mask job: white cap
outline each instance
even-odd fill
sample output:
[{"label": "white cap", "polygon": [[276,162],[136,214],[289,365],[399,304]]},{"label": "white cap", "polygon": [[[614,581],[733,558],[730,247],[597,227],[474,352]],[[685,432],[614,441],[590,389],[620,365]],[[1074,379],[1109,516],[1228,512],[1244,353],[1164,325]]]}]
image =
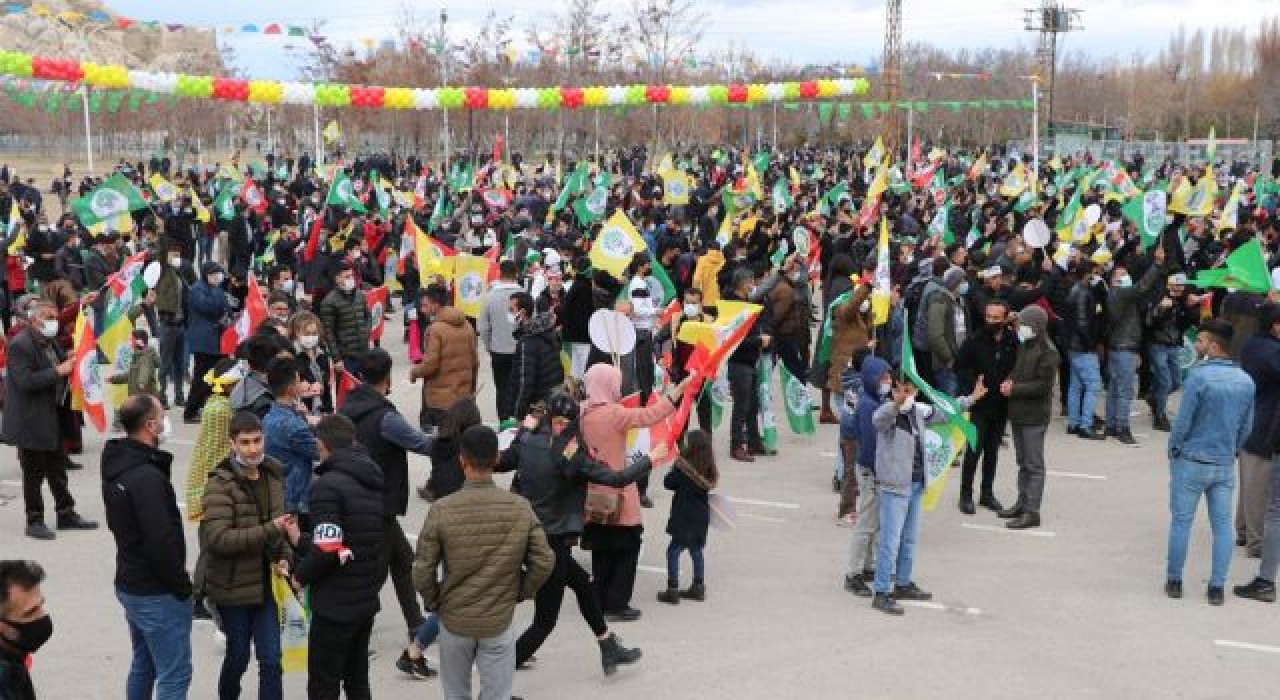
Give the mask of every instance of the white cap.
[{"label": "white cap", "polygon": [[1271,275],[1272,287],[1274,289],[1280,290],[1280,266],[1271,271]]},{"label": "white cap", "polygon": [[1003,274],[1002,268],[998,265],[993,265],[981,270],[978,277],[989,278],[999,276]]}]

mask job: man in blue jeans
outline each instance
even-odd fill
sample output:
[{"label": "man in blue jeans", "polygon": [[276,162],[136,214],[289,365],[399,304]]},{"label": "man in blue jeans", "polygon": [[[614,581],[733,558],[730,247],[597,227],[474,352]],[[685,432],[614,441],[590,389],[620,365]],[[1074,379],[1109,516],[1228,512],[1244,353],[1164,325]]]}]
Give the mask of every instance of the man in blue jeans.
[{"label": "man in blue jeans", "polygon": [[103,448],[101,468],[106,519],[117,545],[115,584],[117,597],[124,609],[132,643],[132,660],[126,688],[126,700],[150,700],[154,694],[155,700],[180,700],[186,698],[191,680],[192,581],[185,568],[185,541],[176,496],[169,478],[173,455],[157,448],[162,438],[168,435],[168,421],[158,400],[148,393],[127,398],[117,413],[117,419],[128,437],[109,440]]},{"label": "man in blue jeans", "polygon": [[1182,598],[1182,578],[1191,527],[1201,494],[1206,498],[1213,537],[1212,568],[1207,594],[1210,605],[1223,605],[1224,588],[1233,549],[1232,494],[1235,484],[1234,462],[1252,427],[1254,388],[1253,380],[1228,357],[1233,329],[1225,320],[1213,319],[1201,324],[1195,345],[1197,355],[1202,358],[1188,376],[1180,409],[1173,425],[1168,444],[1170,463],[1170,502],[1171,522],[1168,540],[1165,593],[1172,598]]},{"label": "man in blue jeans", "polygon": [[1099,293],[1095,288],[1102,284],[1093,264],[1090,260],[1080,260],[1075,271],[1076,282],[1068,293],[1066,312],[1064,316],[1063,349],[1067,351],[1070,370],[1067,398],[1067,433],[1086,439],[1101,440],[1105,438],[1093,429],[1096,396],[1101,387],[1100,363],[1097,351],[1099,346],[1102,322],[1099,312]]},{"label": "man in blue jeans", "polygon": [[1126,266],[1117,265],[1112,271],[1112,285],[1106,296],[1109,383],[1107,387],[1106,416],[1107,437],[1116,437],[1120,443],[1133,446],[1137,444],[1130,428],[1130,411],[1135,392],[1136,378],[1143,336],[1142,308],[1153,301],[1153,296],[1162,288],[1164,249],[1158,246],[1153,249],[1152,258],[1154,263],[1149,265],[1136,287]]},{"label": "man in blue jeans", "polygon": [[1185,273],[1177,273],[1168,276],[1166,290],[1146,311],[1147,336],[1149,341],[1148,358],[1152,379],[1148,403],[1152,411],[1153,429],[1165,432],[1171,431],[1167,410],[1168,397],[1181,387],[1181,359],[1185,333],[1198,317],[1198,307],[1199,297],[1186,295],[1185,288],[1187,277]]}]

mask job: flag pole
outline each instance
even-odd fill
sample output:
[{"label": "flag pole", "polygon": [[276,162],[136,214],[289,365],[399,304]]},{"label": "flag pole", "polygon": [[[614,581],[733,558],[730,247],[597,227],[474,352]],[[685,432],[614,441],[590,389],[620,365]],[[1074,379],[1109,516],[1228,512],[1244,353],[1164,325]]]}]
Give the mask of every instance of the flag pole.
[{"label": "flag pole", "polygon": [[323,161],[323,145],[321,139],[319,120],[319,106],[313,102],[313,132],[315,147],[315,166],[317,170]]},{"label": "flag pole", "polygon": [[86,151],[88,171],[90,175],[95,175],[95,169],[92,140],[91,123],[89,105],[89,87],[86,85],[82,87],[82,105],[85,134]]}]

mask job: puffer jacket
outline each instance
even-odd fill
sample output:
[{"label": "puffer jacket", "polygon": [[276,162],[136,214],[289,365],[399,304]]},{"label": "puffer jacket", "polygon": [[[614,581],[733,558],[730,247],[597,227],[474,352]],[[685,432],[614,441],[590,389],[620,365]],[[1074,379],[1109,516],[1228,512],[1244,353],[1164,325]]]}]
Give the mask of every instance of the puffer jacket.
[{"label": "puffer jacket", "polygon": [[191,353],[221,355],[221,337],[230,308],[226,293],[220,288],[212,287],[202,278],[189,289],[188,301],[187,340]]},{"label": "puffer jacket", "polygon": [[647,457],[636,460],[620,471],[613,471],[608,466],[591,459],[585,449],[579,449],[573,457],[566,459],[562,453],[567,440],[563,437],[554,438],[543,432],[528,431],[522,428],[499,460],[498,472],[517,471],[515,491],[528,500],[548,537],[582,534],[584,522],[583,516],[588,482],[620,488],[636,481],[651,470],[651,462]]},{"label": "puffer jacket", "polygon": [[1143,333],[1143,327],[1141,310],[1160,287],[1163,276],[1163,267],[1152,264],[1135,287],[1113,287],[1108,291],[1106,305],[1109,349],[1136,352],[1140,350]]},{"label": "puffer jacket", "polygon": [[206,563],[204,591],[215,604],[241,606],[262,605],[269,581],[269,563],[289,558],[289,550],[284,533],[270,521],[284,513],[282,468],[279,462],[267,455],[259,467],[259,478],[266,482],[268,501],[267,512],[260,511],[254,492],[255,487],[232,462],[234,457],[225,458],[210,475],[203,497],[203,519],[200,526],[200,539]]},{"label": "puffer jacket", "polygon": [[443,410],[447,409],[460,399],[473,395],[476,391],[476,380],[478,368],[477,337],[463,313],[452,307],[446,307],[441,309],[426,331],[423,361],[411,368],[410,377],[414,380],[423,380],[422,394],[423,406]]},{"label": "puffer jacket", "polygon": [[[1046,425],[1050,422],[1053,387],[1059,371],[1060,355],[1048,336],[1046,313],[1037,307],[1029,307],[1021,312],[1020,321],[1035,331],[1035,336],[1019,346],[1014,366],[1008,378],[1013,384],[1007,401],[1009,422],[1014,425]],[[988,379],[987,386],[998,386]]]},{"label": "puffer jacket", "polygon": [[854,420],[856,427],[858,445],[857,466],[875,470],[877,437],[872,421],[873,414],[884,400],[880,395],[880,381],[892,369],[882,358],[872,355],[864,359],[861,370],[861,391],[858,396]]},{"label": "puffer jacket", "polygon": [[325,341],[330,354],[335,360],[340,361],[346,357],[356,358],[368,351],[371,331],[371,318],[364,292],[359,290],[344,292],[336,289],[325,295],[319,307],[319,313],[325,333]]},{"label": "puffer jacket", "polygon": [[[311,587],[311,608],[314,615],[336,622],[355,622],[367,620],[380,609],[378,594],[384,583],[388,572],[387,521],[385,514],[382,471],[361,446],[335,449],[330,457],[319,465],[308,497],[313,531],[305,534],[299,548],[304,554],[294,570],[298,582]],[[343,548],[351,550],[353,558],[341,564],[340,552]]]},{"label": "puffer jacket", "polygon": [[564,373],[560,358],[560,346],[556,336],[554,315],[547,313],[537,314],[515,331],[516,349],[512,370],[512,385],[515,391],[515,416],[520,417],[527,415],[530,405],[547,397],[549,393],[564,382]]},{"label": "puffer jacket", "polygon": [[[519,496],[496,487],[492,480],[467,482],[460,491],[435,503],[429,511],[418,540],[413,571],[414,584],[423,597],[425,608],[438,614],[444,627],[457,636],[475,638],[495,637],[511,625],[515,603],[533,597],[551,573],[555,558],[541,526],[528,502]],[[437,570],[443,562],[446,574],[443,582],[437,582]]]}]

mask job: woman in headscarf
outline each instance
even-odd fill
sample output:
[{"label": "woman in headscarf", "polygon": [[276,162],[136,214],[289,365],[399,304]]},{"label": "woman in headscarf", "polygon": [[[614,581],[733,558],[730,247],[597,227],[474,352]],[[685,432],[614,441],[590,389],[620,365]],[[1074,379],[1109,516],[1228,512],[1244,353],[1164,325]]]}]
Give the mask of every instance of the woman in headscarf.
[{"label": "woman in headscarf", "polygon": [[[592,484],[588,491],[582,547],[592,552],[592,577],[606,618],[612,621],[628,621],[638,619],[641,613],[629,606],[637,566],[643,529],[639,497],[635,484],[614,488]],[[585,376],[586,399],[580,422],[583,441],[594,459],[614,471],[621,471],[627,466],[626,435],[629,429],[651,427],[674,413],[689,379],[667,389],[652,405],[632,408],[621,405],[621,372],[612,364],[596,364],[588,369]]]}]

